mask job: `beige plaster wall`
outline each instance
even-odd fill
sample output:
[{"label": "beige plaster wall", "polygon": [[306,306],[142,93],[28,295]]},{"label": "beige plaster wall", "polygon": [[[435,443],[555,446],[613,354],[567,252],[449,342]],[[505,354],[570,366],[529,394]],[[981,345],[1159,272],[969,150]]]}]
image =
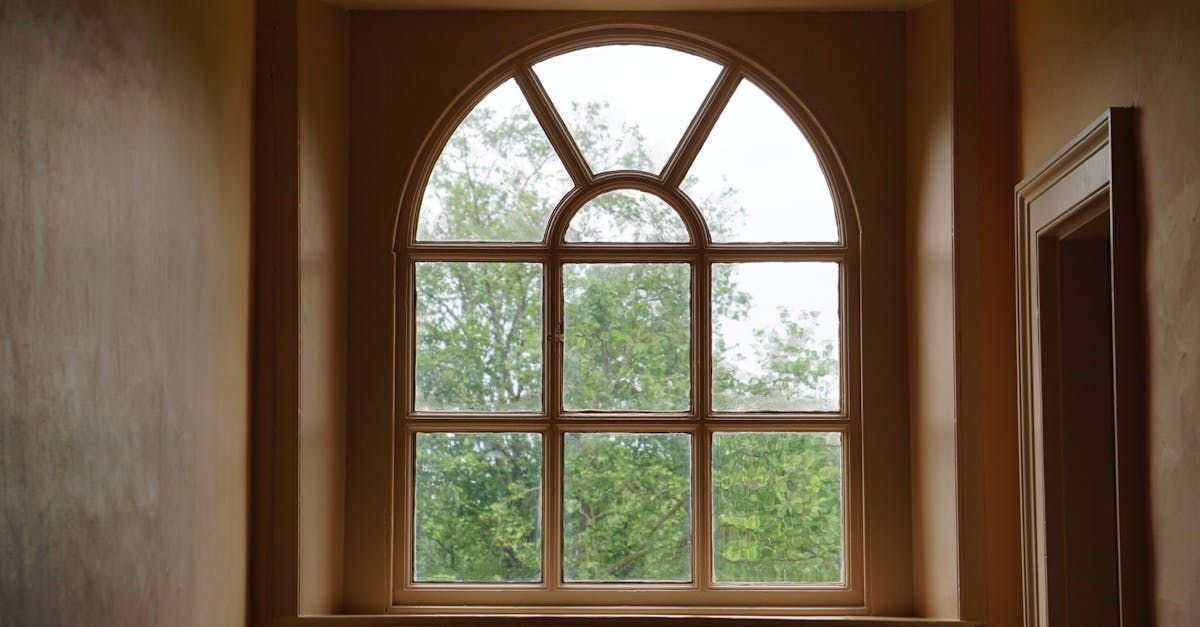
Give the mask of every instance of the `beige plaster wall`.
[{"label": "beige plaster wall", "polygon": [[7,0],[0,2],[0,625],[234,625],[244,623],[247,555],[250,207],[253,4],[232,0],[194,2]]},{"label": "beige plaster wall", "polygon": [[954,119],[954,17],[952,1],[942,0],[906,14],[906,78],[907,204],[908,328],[912,479],[913,582],[914,608],[918,616],[949,618],[959,616],[958,576],[959,572],[956,469],[955,342],[953,213]]},{"label": "beige plaster wall", "polygon": [[1011,188],[1013,182],[1008,13],[1006,0],[939,0],[907,13],[907,186],[910,394],[912,432],[914,601],[920,615],[978,620],[1001,627],[1020,623],[1015,363]]},{"label": "beige plaster wall", "polygon": [[1148,511],[1150,532],[1151,601],[1159,625],[1200,625],[1200,480],[1200,314],[1200,152],[1196,147],[1200,140],[1200,3],[1189,0],[1016,0],[1013,17],[1016,58],[1016,100],[1019,176],[1027,175],[1109,106],[1137,107],[1136,144],[1139,152],[1146,298],[1148,389]]},{"label": "beige plaster wall", "polygon": [[342,585],[345,433],[347,300],[348,94],[349,18],[347,12],[314,0],[301,0],[297,7],[300,224],[299,261],[300,280],[299,517],[299,605],[301,613],[336,613],[340,608]]}]

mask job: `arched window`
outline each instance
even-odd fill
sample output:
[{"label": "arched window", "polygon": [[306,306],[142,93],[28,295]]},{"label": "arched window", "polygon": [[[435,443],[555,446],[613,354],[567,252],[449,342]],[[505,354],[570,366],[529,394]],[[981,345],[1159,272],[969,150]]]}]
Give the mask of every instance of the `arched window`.
[{"label": "arched window", "polygon": [[827,149],[809,139],[816,128],[803,109],[765,73],[727,51],[676,37],[605,37],[534,46],[483,79],[434,135],[398,241],[400,439],[395,595],[399,605],[474,605],[849,606],[863,603],[859,419],[854,389],[855,245]]}]

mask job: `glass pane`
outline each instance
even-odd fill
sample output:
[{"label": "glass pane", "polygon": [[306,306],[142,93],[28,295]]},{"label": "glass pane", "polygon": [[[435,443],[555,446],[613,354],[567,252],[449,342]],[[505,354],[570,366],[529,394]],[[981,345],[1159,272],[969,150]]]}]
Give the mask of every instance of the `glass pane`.
[{"label": "glass pane", "polygon": [[570,582],[691,581],[691,444],[689,435],[680,433],[567,433],[564,437],[564,492],[563,513],[564,535],[564,580]]},{"label": "glass pane", "polygon": [[836,242],[838,238],[833,203],[829,187],[815,155],[805,136],[774,100],[751,82],[742,80],[699,153],[682,186],[702,210],[715,242]]},{"label": "glass pane", "polygon": [[536,433],[418,433],[415,439],[414,535],[414,580],[424,582],[535,582],[541,580],[541,508],[542,466],[541,435]]},{"label": "glass pane", "polygon": [[712,268],[712,299],[713,409],[718,412],[782,411],[837,411],[840,407],[840,372],[839,265],[831,262],[770,262],[766,263],[715,264]]},{"label": "glass pane", "polygon": [[636,190],[618,190],[602,194],[587,203],[574,215],[566,234],[566,242],[686,242],[690,239],[686,227],[677,213],[665,202],[656,196]]},{"label": "glass pane", "polygon": [[713,434],[712,460],[714,580],[726,583],[834,583],[843,581],[842,454],[841,435],[836,433],[720,432]]},{"label": "glass pane", "polygon": [[440,262],[416,263],[416,411],[538,412],[541,407],[542,328],[541,265],[529,263]]},{"label": "glass pane", "polygon": [[488,94],[454,131],[434,166],[422,200],[416,239],[424,241],[541,241],[552,209],[573,184],[515,82],[511,78]]},{"label": "glass pane", "polygon": [[689,409],[690,363],[690,272],[688,264],[566,264],[563,273],[564,305],[564,362],[563,385],[564,406],[569,410],[659,411],[683,411]]},{"label": "glass pane", "polygon": [[616,169],[634,169],[657,173],[663,168],[720,72],[720,66],[694,55],[661,47],[644,45],[606,45],[576,50],[535,64],[534,69],[589,164],[596,173]]}]

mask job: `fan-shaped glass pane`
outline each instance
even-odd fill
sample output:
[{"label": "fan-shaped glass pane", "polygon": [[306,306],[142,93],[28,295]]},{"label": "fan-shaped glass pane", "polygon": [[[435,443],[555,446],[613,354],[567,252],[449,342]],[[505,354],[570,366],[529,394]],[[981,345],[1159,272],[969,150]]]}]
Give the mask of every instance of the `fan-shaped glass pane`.
[{"label": "fan-shaped glass pane", "polygon": [[514,80],[510,79],[489,93],[458,126],[443,149],[433,169],[422,200],[417,237],[423,241],[541,241],[548,217],[556,204],[572,186],[572,182]]},{"label": "fan-shaped glass pane", "polygon": [[566,234],[566,242],[629,242],[638,243],[687,242],[689,238],[686,227],[675,210],[657,196],[636,190],[617,190],[602,194],[590,201],[579,210],[573,218]]},{"label": "fan-shaped glass pane", "polygon": [[701,209],[715,242],[837,242],[838,234],[833,203],[827,180],[807,139],[783,109],[760,88],[747,80],[742,80],[699,153],[682,186]]},{"label": "fan-shaped glass pane", "polygon": [[597,172],[619,169],[633,169],[659,173],[673,151],[720,71],[720,66],[691,54],[657,46],[639,45],[605,45],[573,51],[535,64],[534,69],[592,169]]}]

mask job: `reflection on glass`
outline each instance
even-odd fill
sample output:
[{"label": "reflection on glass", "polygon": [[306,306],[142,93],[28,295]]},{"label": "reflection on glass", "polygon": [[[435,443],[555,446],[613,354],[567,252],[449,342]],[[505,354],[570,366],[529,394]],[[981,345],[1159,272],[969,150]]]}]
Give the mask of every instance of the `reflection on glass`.
[{"label": "reflection on glass", "polygon": [[419,411],[442,411],[535,412],[541,409],[542,327],[541,265],[530,263],[451,262],[421,262],[416,265],[416,383],[415,408]]},{"label": "reflection on glass", "polygon": [[566,264],[563,270],[564,346],[563,401],[567,410],[658,411],[683,411],[689,408],[690,363],[690,272],[688,264]]},{"label": "reflection on glass", "polygon": [[622,189],[604,193],[590,201],[579,210],[573,218],[566,234],[567,242],[688,242],[688,234],[685,226],[677,213],[666,203],[656,196],[637,190],[626,190]]},{"label": "reflection on glass", "polygon": [[514,80],[510,79],[489,93],[458,126],[443,149],[432,171],[420,208],[417,239],[423,241],[542,241],[548,217],[558,201],[573,185]]},{"label": "reflection on glass", "polygon": [[842,470],[841,435],[836,433],[719,432],[712,435],[713,549],[715,581],[726,583],[834,583],[843,581]]},{"label": "reflection on glass", "polygon": [[712,268],[713,327],[712,340],[713,372],[713,410],[719,412],[782,411],[836,411],[840,408],[839,321],[839,265],[831,262],[764,262],[760,263],[714,264]]},{"label": "reflection on glass", "polygon": [[564,437],[563,558],[564,580],[571,582],[691,581],[691,444],[689,435],[680,433],[567,433]]},{"label": "reflection on glass", "polygon": [[618,169],[633,169],[657,173],[663,168],[720,72],[719,66],[694,55],[657,46],[641,45],[606,45],[582,49],[550,58],[535,65],[534,70],[594,172]]},{"label": "reflection on glass", "polygon": [[815,154],[804,135],[787,114],[772,98],[748,80],[742,80],[700,151],[682,186],[699,206],[707,221],[715,242],[837,242],[838,236],[831,192]]},{"label": "reflection on glass", "polygon": [[417,433],[415,439],[414,537],[414,580],[421,582],[532,582],[541,580],[541,435],[536,433]]}]

